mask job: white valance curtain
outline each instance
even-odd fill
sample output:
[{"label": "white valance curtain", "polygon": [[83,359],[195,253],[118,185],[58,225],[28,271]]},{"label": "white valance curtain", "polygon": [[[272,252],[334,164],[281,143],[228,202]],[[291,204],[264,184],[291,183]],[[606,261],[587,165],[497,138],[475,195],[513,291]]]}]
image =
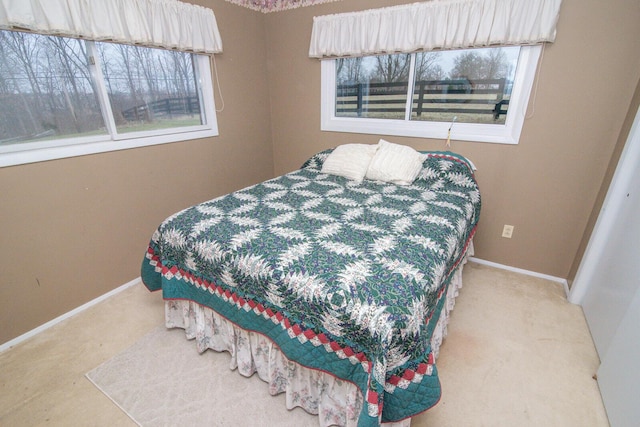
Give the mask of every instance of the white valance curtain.
[{"label": "white valance curtain", "polygon": [[174,0],[0,0],[0,29],[23,30],[44,34],[125,43],[210,54],[222,52],[222,44],[215,17],[211,9]]},{"label": "white valance curtain", "polygon": [[554,41],[561,0],[432,0],[432,1],[347,13],[314,17],[309,56],[315,58],[349,56],[360,56],[385,53],[423,51],[438,49],[455,49],[499,45],[523,45]]}]

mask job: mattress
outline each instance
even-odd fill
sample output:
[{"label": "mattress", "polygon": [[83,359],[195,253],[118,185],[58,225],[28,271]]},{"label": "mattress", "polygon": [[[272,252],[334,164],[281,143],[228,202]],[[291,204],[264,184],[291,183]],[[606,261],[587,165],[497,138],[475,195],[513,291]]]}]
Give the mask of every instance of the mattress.
[{"label": "mattress", "polygon": [[[166,218],[153,235],[142,266],[142,278],[149,290],[161,290],[168,303],[167,324],[189,329],[189,325],[169,314],[172,309],[183,314],[199,311],[270,342],[290,362],[311,371],[321,372],[351,387],[362,401],[359,413],[346,417],[363,426],[406,420],[438,403],[441,392],[432,340],[447,308],[449,291],[470,247],[480,213],[480,195],[470,162],[451,152],[425,152],[422,171],[410,186],[367,180],[357,183],[343,177],[322,173],[322,164],[332,151],[328,150],[311,157],[299,170],[191,207]],[[358,405],[346,405],[353,411]]]}]

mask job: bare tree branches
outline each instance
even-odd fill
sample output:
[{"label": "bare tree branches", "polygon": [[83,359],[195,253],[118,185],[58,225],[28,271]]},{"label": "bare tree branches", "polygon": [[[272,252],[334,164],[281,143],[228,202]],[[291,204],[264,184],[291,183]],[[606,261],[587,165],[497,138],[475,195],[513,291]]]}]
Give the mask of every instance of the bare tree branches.
[{"label": "bare tree branches", "polygon": [[[93,63],[87,55],[87,42],[82,40],[20,32],[0,30],[0,144],[32,140],[45,136],[59,137],[90,132],[106,133],[97,87],[98,83],[90,69]],[[117,126],[128,123],[121,111],[133,108],[148,106],[168,99],[182,98],[191,103],[189,97],[197,97],[193,57],[189,53],[109,43],[95,43],[97,55],[96,61],[101,67],[103,81],[99,83],[106,87]],[[156,120],[153,108],[146,108],[146,113],[142,120],[150,123]],[[188,103],[190,112],[196,111]]]}]

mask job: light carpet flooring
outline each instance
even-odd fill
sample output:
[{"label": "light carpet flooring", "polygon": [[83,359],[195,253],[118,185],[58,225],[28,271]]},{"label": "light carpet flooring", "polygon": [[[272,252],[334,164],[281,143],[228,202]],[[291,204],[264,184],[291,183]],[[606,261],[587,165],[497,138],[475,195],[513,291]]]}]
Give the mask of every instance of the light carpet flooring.
[{"label": "light carpet flooring", "polygon": [[[464,269],[464,284],[452,315],[449,330],[437,362],[443,389],[442,399],[436,407],[414,418],[412,427],[521,426],[596,427],[609,426],[597,385],[593,378],[599,363],[581,308],[568,303],[560,284],[470,262]],[[140,283],[0,354],[0,426],[133,426],[133,422],[85,377],[86,373],[130,346],[164,321],[163,302],[159,293],[150,293]],[[255,420],[254,426],[278,426],[283,420]],[[267,394],[265,384],[264,399],[274,399]]]}]

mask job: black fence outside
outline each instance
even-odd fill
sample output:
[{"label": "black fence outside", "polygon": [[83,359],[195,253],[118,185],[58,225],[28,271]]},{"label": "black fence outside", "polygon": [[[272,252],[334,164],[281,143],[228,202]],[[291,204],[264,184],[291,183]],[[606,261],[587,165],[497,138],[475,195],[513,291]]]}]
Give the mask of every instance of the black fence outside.
[{"label": "black fence outside", "polygon": [[128,121],[149,121],[156,117],[171,117],[175,116],[200,114],[200,104],[197,96],[174,98],[167,98],[144,104],[121,111],[122,116]]},{"label": "black fence outside", "polygon": [[[509,100],[505,96],[505,87],[506,79],[500,79],[486,79],[470,81],[466,79],[448,80],[435,80],[417,81],[414,87],[412,103],[412,112],[419,117],[424,113],[449,113],[492,114],[494,119],[499,119],[501,115],[507,115]],[[408,86],[407,81],[398,83],[367,83],[338,85],[336,95],[337,114],[354,114],[360,117],[364,112],[375,113],[404,113]]]}]

